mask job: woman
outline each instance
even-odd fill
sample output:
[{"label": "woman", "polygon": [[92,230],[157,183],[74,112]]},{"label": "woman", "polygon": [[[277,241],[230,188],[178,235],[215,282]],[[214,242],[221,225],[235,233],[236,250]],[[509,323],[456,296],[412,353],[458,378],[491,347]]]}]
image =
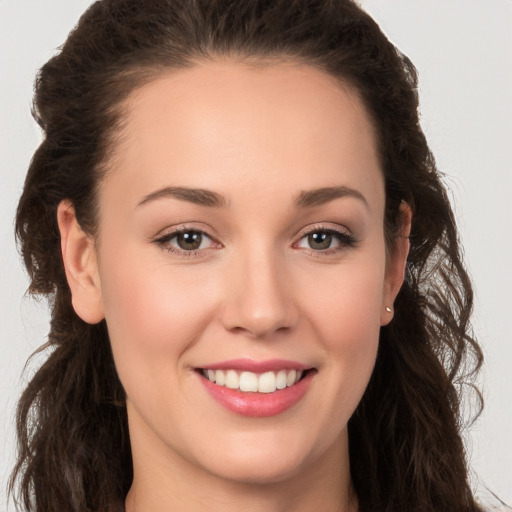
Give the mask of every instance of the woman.
[{"label": "woman", "polygon": [[[46,137],[33,159],[18,210],[17,233],[32,281],[31,292],[48,295],[52,302],[51,355],[26,389],[19,406],[20,457],[16,469],[25,508],[36,510],[272,510],[415,511],[430,510],[480,511],[470,491],[460,433],[458,383],[481,366],[481,351],[469,332],[472,290],[461,261],[453,215],[417,118],[416,74],[412,64],[389,43],[372,20],[351,1],[189,2],[116,0],[97,2],[88,10],[58,56],[45,65],[37,81],[35,108]],[[465,377],[467,356],[477,361]]]}]

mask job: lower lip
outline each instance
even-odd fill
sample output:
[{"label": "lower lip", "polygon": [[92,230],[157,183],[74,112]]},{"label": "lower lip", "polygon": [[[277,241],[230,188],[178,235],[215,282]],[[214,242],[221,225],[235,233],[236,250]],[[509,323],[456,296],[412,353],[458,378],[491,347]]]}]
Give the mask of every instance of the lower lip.
[{"label": "lower lip", "polygon": [[271,417],[282,413],[289,409],[299,402],[305,394],[311,382],[315,372],[310,370],[300,381],[292,386],[270,393],[243,392],[214,384],[209,380],[201,375],[198,376],[206,389],[215,400],[227,409],[239,415],[251,417]]}]

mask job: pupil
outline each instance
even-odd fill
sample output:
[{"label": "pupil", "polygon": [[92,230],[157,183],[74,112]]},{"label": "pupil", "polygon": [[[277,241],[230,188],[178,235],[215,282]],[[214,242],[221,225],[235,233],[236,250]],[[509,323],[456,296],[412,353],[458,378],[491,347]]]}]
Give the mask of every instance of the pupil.
[{"label": "pupil", "polygon": [[327,249],[331,246],[332,238],[332,234],[327,232],[317,232],[309,235],[308,240],[311,248],[320,250]]},{"label": "pupil", "polygon": [[177,242],[179,247],[184,250],[195,250],[199,248],[202,241],[202,237],[201,233],[190,231],[192,232],[179,233],[177,236]]}]

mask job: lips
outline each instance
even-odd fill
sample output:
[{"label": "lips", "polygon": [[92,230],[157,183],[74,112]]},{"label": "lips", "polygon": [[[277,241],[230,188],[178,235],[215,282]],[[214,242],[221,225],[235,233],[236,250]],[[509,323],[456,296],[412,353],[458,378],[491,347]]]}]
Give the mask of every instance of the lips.
[{"label": "lips", "polygon": [[272,360],[260,362],[244,359],[239,359],[211,365],[196,369],[202,383],[212,398],[227,409],[239,415],[255,417],[266,417],[280,414],[297,404],[304,396],[312,380],[315,370],[297,362],[281,360]]}]

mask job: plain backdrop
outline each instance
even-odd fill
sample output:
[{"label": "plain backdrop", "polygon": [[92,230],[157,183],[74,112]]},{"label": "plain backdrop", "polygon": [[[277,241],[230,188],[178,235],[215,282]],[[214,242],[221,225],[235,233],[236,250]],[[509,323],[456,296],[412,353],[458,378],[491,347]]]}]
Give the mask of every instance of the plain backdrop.
[{"label": "plain backdrop", "polygon": [[[467,433],[465,440],[472,469],[474,485],[482,492],[486,486],[512,505],[512,347],[509,323],[512,317],[512,24],[512,0],[362,0],[361,4],[372,14],[392,41],[413,61],[419,70],[422,125],[452,194],[468,265],[476,288],[475,329],[485,353],[486,361],[480,382],[486,399],[486,407],[482,415]],[[30,114],[33,80],[37,69],[51,57],[91,0],[0,0],[0,318],[2,334],[0,342],[0,511],[15,511],[12,503],[7,504],[5,488],[14,458],[14,406],[30,372],[22,373],[27,357],[44,342],[48,327],[47,305],[24,297],[28,282],[14,244],[13,218],[29,161],[40,140],[40,133]]]}]

